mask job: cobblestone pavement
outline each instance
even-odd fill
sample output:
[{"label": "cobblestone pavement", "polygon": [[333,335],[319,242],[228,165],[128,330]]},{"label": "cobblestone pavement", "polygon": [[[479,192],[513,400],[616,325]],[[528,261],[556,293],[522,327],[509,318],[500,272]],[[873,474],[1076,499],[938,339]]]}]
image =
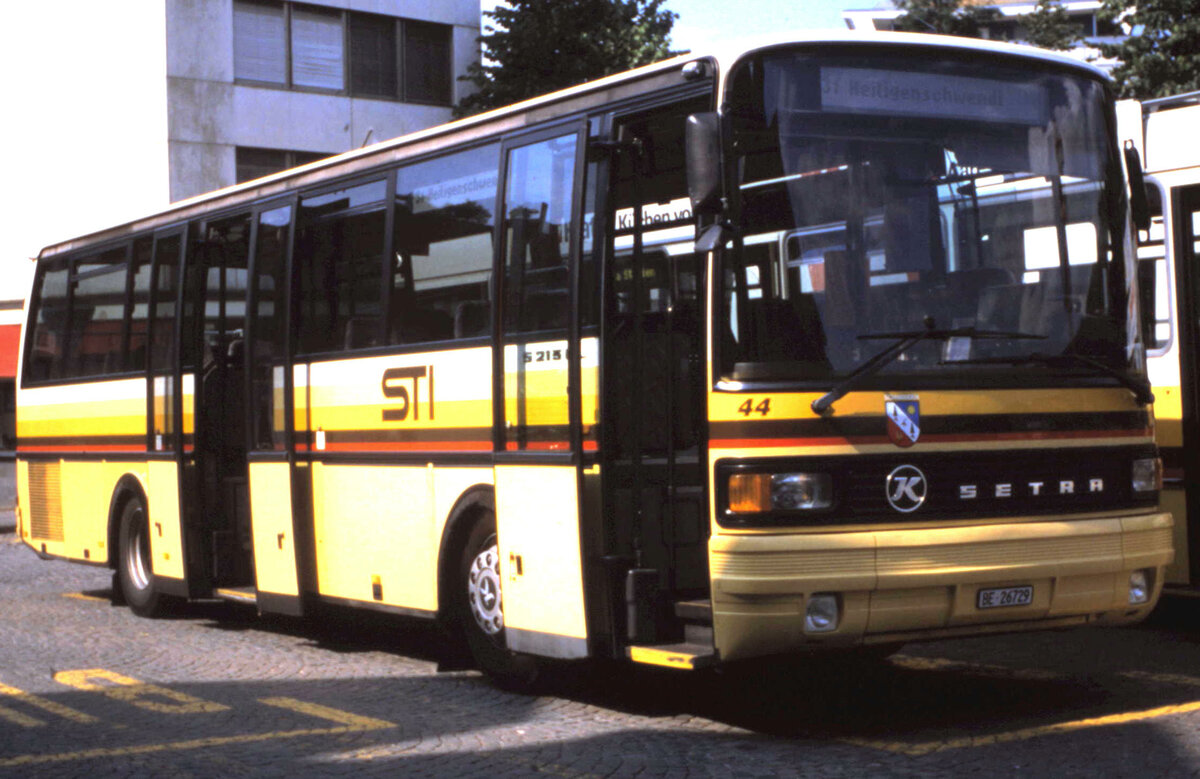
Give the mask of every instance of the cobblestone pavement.
[{"label": "cobblestone pavement", "polygon": [[555,678],[534,695],[496,689],[475,672],[437,673],[436,635],[423,624],[359,616],[305,623],[258,620],[251,610],[222,605],[191,605],[169,620],[142,620],[108,603],[108,570],[40,560],[8,533],[0,536],[0,777],[421,776],[485,777],[1064,776],[1188,776],[1200,772],[1200,611],[1182,606],[1141,628],[1064,632],[912,646],[886,663],[737,669],[725,674],[689,675],[620,666],[589,668]]}]

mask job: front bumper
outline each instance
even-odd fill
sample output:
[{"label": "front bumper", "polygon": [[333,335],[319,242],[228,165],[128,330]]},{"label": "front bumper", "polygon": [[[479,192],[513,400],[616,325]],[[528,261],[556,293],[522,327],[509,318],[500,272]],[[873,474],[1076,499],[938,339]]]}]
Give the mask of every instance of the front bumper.
[{"label": "front bumper", "polygon": [[[710,541],[714,644],[723,661],[813,648],[917,640],[1098,622],[1112,624],[1138,621],[1151,611],[1161,591],[1165,567],[1173,560],[1172,517],[1168,512],[1077,519],[1039,518],[990,525],[849,532],[746,535],[714,535]],[[804,631],[805,600],[814,593],[837,593],[842,611],[837,629],[813,635]],[[980,610],[975,603],[980,588],[1033,585],[1033,601],[1027,605]],[[1152,593],[1149,602],[1132,607],[1128,601],[1129,575],[1136,569],[1154,570]]]}]

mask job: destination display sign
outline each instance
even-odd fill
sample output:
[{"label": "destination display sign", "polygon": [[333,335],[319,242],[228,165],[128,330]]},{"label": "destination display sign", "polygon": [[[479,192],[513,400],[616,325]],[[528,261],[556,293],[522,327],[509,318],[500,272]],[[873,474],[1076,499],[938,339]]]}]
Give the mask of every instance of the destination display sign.
[{"label": "destination display sign", "polygon": [[985,78],[878,69],[828,66],[820,69],[822,110],[910,116],[929,118],[962,119],[1036,125],[1046,124],[1047,102],[1044,88],[1032,83],[1003,81]]}]

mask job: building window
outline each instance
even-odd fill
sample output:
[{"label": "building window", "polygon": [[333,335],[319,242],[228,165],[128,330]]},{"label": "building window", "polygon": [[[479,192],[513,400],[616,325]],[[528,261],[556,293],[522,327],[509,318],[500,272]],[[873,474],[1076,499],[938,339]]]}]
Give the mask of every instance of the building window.
[{"label": "building window", "polygon": [[238,1],[234,6],[234,61],[236,78],[243,80],[282,85],[287,84],[287,38],[283,6]]},{"label": "building window", "polygon": [[413,102],[436,103],[449,103],[451,99],[451,54],[450,28],[445,25],[407,21],[404,26],[405,55],[404,60],[405,86],[405,99]]},{"label": "building window", "polygon": [[396,22],[392,19],[361,14],[352,14],[349,28],[350,34],[351,92],[357,95],[395,98],[398,93]]},{"label": "building window", "polygon": [[293,86],[339,91],[344,88],[343,65],[344,60],[342,14],[293,7],[291,17],[292,68],[292,82]]},{"label": "building window", "polygon": [[254,0],[234,0],[234,72],[236,81],[289,89],[326,91],[364,97],[441,105],[452,103],[452,26],[364,13],[323,9],[305,5]]},{"label": "building window", "polygon": [[295,167],[313,162],[331,156],[326,153],[244,147],[237,147],[236,152],[236,183],[241,183],[266,176]]}]

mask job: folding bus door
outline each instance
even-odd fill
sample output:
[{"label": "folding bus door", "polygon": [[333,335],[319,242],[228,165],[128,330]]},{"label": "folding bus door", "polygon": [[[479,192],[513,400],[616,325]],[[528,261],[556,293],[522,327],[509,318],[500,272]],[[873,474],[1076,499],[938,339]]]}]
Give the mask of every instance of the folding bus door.
[{"label": "folding bus door", "polygon": [[151,285],[146,367],[148,379],[147,411],[148,425],[148,513],[152,518],[151,539],[155,575],[180,582],[156,580],[156,587],[169,594],[183,596],[192,594],[188,587],[202,587],[204,583],[198,581],[202,560],[185,567],[185,560],[196,560],[185,534],[182,519],[185,507],[181,503],[181,477],[183,470],[184,439],[180,419],[183,407],[182,378],[176,367],[178,352],[177,314],[181,283],[182,262],[186,240],[186,229],[174,228],[155,235]]},{"label": "folding bus door", "polygon": [[685,173],[683,132],[688,114],[705,110],[710,98],[702,97],[614,118],[610,137],[621,139],[610,158],[604,265],[604,299],[601,403],[603,422],[600,445],[605,517],[610,519],[608,558],[615,589],[626,597],[623,641],[633,645],[703,644],[708,641],[707,499],[704,484],[703,257],[694,252],[695,231]]},{"label": "folding bus door", "polygon": [[[1186,490],[1186,522],[1177,516],[1175,547],[1177,551],[1176,567],[1186,560],[1186,580],[1193,587],[1200,585],[1200,468],[1200,264],[1200,184],[1173,189],[1171,201],[1174,261],[1178,290],[1178,304],[1182,397],[1182,450],[1178,455],[1182,461],[1182,481]],[[1174,452],[1167,450],[1163,454],[1171,467]]]},{"label": "folding bus door", "polygon": [[306,430],[306,368],[292,369],[290,330],[289,248],[292,240],[294,209],[291,203],[278,203],[255,213],[255,245],[251,276],[250,316],[246,349],[246,435],[250,522],[246,542],[252,547],[254,579],[258,606],[261,611],[298,615],[302,614],[302,567],[299,562],[309,556],[308,480],[307,453],[297,454],[296,418],[303,420],[302,430]]},{"label": "folding bus door", "polygon": [[495,484],[497,529],[506,637],[510,649],[547,657],[578,658],[588,655],[580,545],[579,339],[572,292],[579,249],[579,198],[583,145],[579,124],[530,136],[505,144],[501,237],[501,304],[495,360],[496,435]]}]

